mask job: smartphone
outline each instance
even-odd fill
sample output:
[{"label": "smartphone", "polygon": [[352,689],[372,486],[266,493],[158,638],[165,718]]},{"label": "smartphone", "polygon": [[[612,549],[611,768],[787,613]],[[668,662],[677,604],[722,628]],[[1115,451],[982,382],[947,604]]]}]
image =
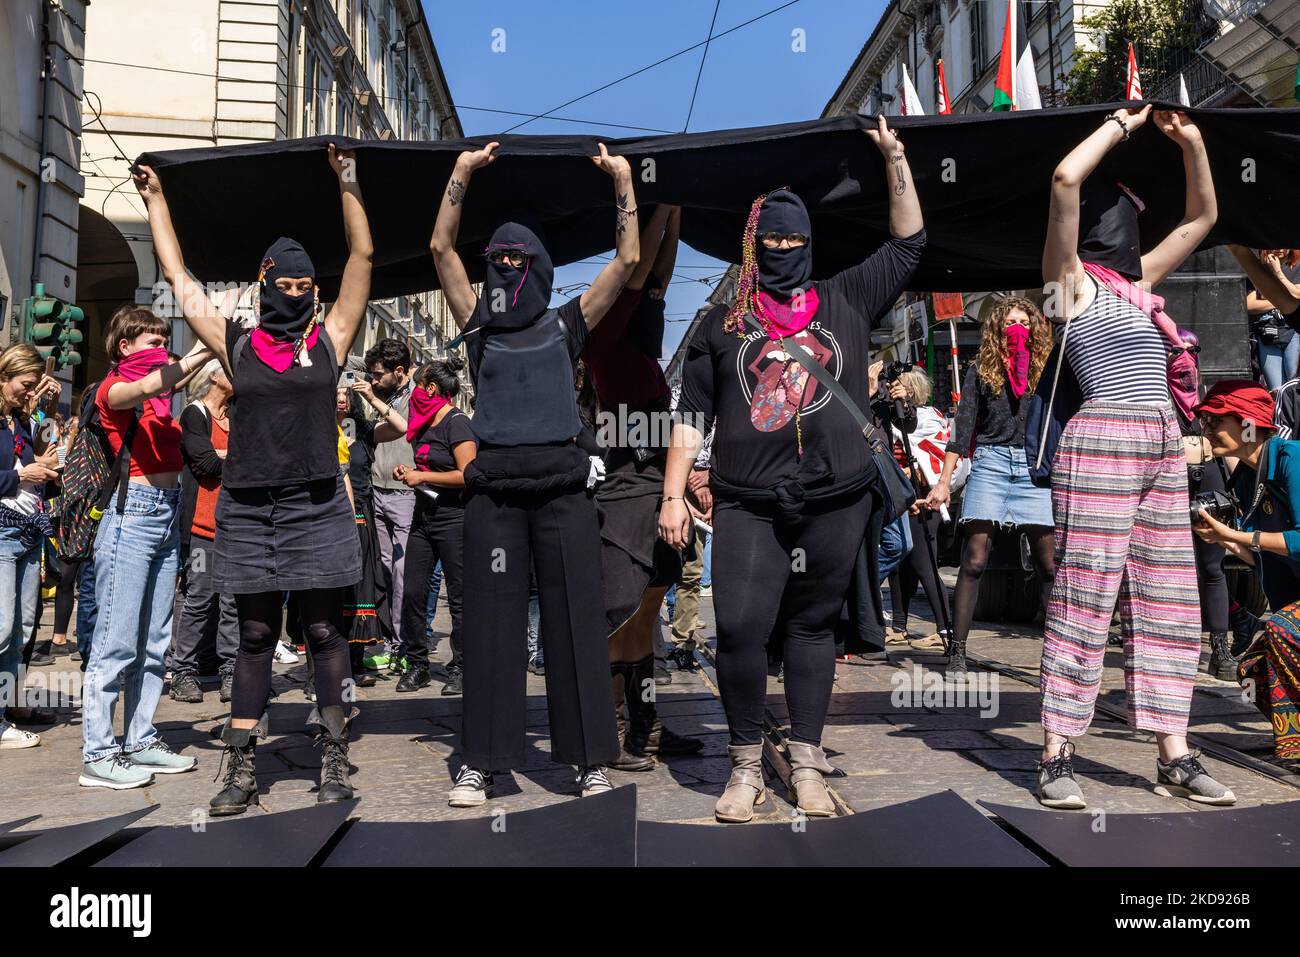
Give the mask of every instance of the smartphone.
[{"label": "smartphone", "polygon": [[350,370],[343,372],[342,380],[346,388],[351,389],[355,384],[357,380],[357,372]]}]

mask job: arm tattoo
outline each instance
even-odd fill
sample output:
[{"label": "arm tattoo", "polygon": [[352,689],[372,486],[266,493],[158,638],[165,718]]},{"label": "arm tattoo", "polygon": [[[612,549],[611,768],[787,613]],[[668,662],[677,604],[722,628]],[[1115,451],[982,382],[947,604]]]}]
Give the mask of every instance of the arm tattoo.
[{"label": "arm tattoo", "polygon": [[620,240],[626,230],[626,227],[629,214],[626,209],[628,198],[628,193],[620,193],[617,198],[616,205],[616,235]]},{"label": "arm tattoo", "polygon": [[462,202],[465,191],[465,184],[463,181],[453,178],[448,185],[447,194],[450,205],[454,207],[458,205]]},{"label": "arm tattoo", "polygon": [[894,188],[895,194],[901,196],[906,192],[906,181],[904,169],[902,165],[903,154],[899,153],[894,153],[891,158],[897,182]]}]

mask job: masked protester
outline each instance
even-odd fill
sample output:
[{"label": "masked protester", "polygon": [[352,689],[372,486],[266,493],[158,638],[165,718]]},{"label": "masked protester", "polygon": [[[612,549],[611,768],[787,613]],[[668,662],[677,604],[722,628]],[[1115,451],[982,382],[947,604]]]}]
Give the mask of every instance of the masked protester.
[{"label": "masked protester", "polygon": [[950,503],[953,475],[963,457],[973,460],[961,504],[960,528],[963,535],[961,563],[953,598],[953,638],[945,673],[960,677],[966,675],[966,645],[983,574],[998,530],[1012,528],[1026,535],[1042,592],[1042,606],[1046,609],[1053,584],[1055,539],[1050,490],[1032,484],[1024,448],[1025,422],[1032,395],[1053,346],[1052,329],[1034,302],[1018,296],[999,299],[982,326],[980,351],[965,373],[952,438],[947,445],[942,475],[926,500],[927,507],[938,508]]},{"label": "masked protester", "polygon": [[602,579],[616,724],[622,749],[610,766],[621,771],[646,771],[656,767],[656,758],[699,752],[704,742],[674,733],[660,721],[653,695],[646,693],[655,683],[654,632],[667,588],[682,577],[682,554],[657,537],[657,524],[662,495],[671,393],[659,362],[664,328],[664,294],[674,268],[680,225],[680,208],[659,206],[643,232],[639,265],[599,326],[593,329],[583,354],[604,419],[595,431],[602,446],[606,476],[594,489],[600,523]]},{"label": "masked protester", "polygon": [[709,477],[713,495],[713,599],[717,622],[717,672],[730,733],[731,776],[714,812],[720,822],[746,822],[765,798],[761,759],[768,664],[767,641],[783,642],[784,688],[790,719],[791,798],[807,816],[829,816],[836,810],[822,776],[832,770],[820,745],[835,672],[834,629],[876,502],[872,489],[877,477],[868,446],[849,408],[793,357],[800,353],[818,364],[858,402],[867,396],[870,330],[905,288],[926,243],[922,216],[901,143],[882,117],[867,134],[885,157],[891,237],[862,263],[824,280],[813,281],[813,229],[801,197],[783,188],[755,199],[742,237],[742,265],[735,301],[706,315],[686,352],[681,399],[671,442],[659,530],[669,545],[684,547],[693,523],[683,499],[688,475],[710,423],[716,422]]},{"label": "masked protester", "polygon": [[601,611],[600,538],[595,508],[587,488],[590,458],[574,441],[582,430],[574,389],[575,365],[593,327],[601,320],[638,262],[639,243],[631,170],[625,158],[610,156],[603,144],[594,162],[613,179],[615,191],[616,255],[581,296],[551,310],[553,264],[537,231],[518,221],[497,226],[487,246],[483,298],[477,298],[455,246],[469,178],[496,159],[494,143],[459,156],[441,202],[431,245],[440,283],[456,322],[463,330],[476,397],[472,426],[479,443],[478,456],[464,468],[464,701],[461,742],[463,765],[448,796],[451,806],[478,806],[488,799],[496,772],[510,771],[526,759],[525,645],[530,568],[537,578],[553,760],[578,767],[578,787],[584,796],[611,790],[602,766],[618,756],[608,676],[605,617]]},{"label": "masked protester", "polygon": [[314,264],[300,243],[284,237],[270,245],[258,268],[258,319],[251,332],[225,318],[188,279],[160,181],[148,167],[136,181],[148,206],[155,251],[188,324],[228,369],[234,390],[228,451],[217,508],[213,588],[235,595],[241,635],[232,685],[231,716],[222,733],[226,774],[209,810],[214,815],[238,814],[259,801],[254,767],[256,739],[265,735],[273,656],[281,630],[285,592],[296,606],[313,662],[316,705],[308,721],[323,752],[318,802],[340,801],[354,796],[348,774],[348,727],[352,714],[343,697],[352,679],[343,606],[347,589],[361,579],[360,543],[339,462],[335,396],[341,365],[360,327],[369,293],[372,245],[358,178],[345,173],[356,157],[328,146],[329,163],[339,183],[348,255],[335,305],[323,319]]},{"label": "masked protester", "polygon": [[1096,171],[1106,155],[1149,121],[1153,107],[1117,110],[1061,161],[1054,173],[1043,273],[1052,318],[1064,320],[1062,356],[1079,386],[1082,405],[1065,426],[1050,466],[1059,563],[1047,611],[1041,667],[1044,746],[1037,779],[1037,798],[1049,808],[1082,808],[1086,804],[1072,769],[1073,742],[1091,723],[1113,609],[1120,603],[1130,724],[1157,735],[1157,793],[1183,795],[1204,803],[1227,804],[1235,800],[1231,791],[1213,779],[1186,746],[1186,725],[1201,647],[1200,605],[1190,527],[1185,453],[1177,416],[1191,416],[1196,396],[1170,374],[1169,354],[1184,345],[1160,298],[1144,291],[1156,285],[1198,247],[1217,219],[1215,193],[1202,136],[1185,113],[1157,112],[1155,125],[1182,150],[1188,202],[1182,224],[1158,242],[1141,243],[1139,224],[1143,201],[1125,186]]}]

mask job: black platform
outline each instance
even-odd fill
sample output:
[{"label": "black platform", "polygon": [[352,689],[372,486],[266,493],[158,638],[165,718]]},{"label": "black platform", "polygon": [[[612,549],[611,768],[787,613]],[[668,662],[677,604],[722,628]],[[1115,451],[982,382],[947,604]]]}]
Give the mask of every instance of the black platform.
[{"label": "black platform", "polygon": [[636,786],[624,786],[603,795],[558,803],[545,807],[494,815],[488,806],[485,816],[469,820],[434,822],[354,822],[326,858],[323,866],[381,866],[486,867],[539,866],[631,867],[636,863]]},{"label": "black platform", "polygon": [[999,866],[1042,867],[1043,862],[951,790],[929,796],[840,818],[807,821],[805,830],[797,830],[790,824],[756,824],[721,826],[641,822],[638,829],[638,866],[729,866],[752,867],[793,866]]},{"label": "black platform", "polygon": [[209,819],[204,829],[196,831],[189,824],[149,829],[97,863],[96,867],[305,867],[335,834],[356,806],[356,799],[275,813],[265,813],[254,809],[229,820]]},{"label": "black platform", "polygon": [[1295,866],[1300,863],[1300,801],[1237,810],[1212,808],[1169,814],[1100,814],[1090,810],[1062,811],[1005,806],[979,802],[1020,834],[1065,865],[1081,867],[1224,867]]}]

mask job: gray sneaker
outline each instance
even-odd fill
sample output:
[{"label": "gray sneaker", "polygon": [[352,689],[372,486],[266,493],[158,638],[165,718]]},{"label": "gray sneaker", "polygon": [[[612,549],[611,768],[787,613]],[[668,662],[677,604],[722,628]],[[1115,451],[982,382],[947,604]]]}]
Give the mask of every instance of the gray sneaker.
[{"label": "gray sneaker", "polygon": [[1074,777],[1072,762],[1075,747],[1072,742],[1066,741],[1061,747],[1057,757],[1039,763],[1038,768],[1036,795],[1041,804],[1049,808],[1066,809],[1081,809],[1087,806],[1079,786]]},{"label": "gray sneaker", "polygon": [[153,775],[147,768],[135,765],[122,754],[118,753],[101,759],[84,763],[82,772],[79,777],[79,785],[87,787],[98,787],[121,790],[147,786],[153,783]]},{"label": "gray sneaker", "polygon": [[135,765],[158,774],[171,774],[189,772],[197,767],[197,759],[192,756],[181,756],[172,751],[167,744],[158,738],[150,745],[137,751],[123,754]]},{"label": "gray sneaker", "polygon": [[1222,806],[1235,804],[1236,800],[1234,793],[1209,775],[1199,761],[1199,754],[1189,753],[1167,764],[1157,759],[1158,782],[1154,792],[1160,796],[1186,798],[1198,803]]}]

